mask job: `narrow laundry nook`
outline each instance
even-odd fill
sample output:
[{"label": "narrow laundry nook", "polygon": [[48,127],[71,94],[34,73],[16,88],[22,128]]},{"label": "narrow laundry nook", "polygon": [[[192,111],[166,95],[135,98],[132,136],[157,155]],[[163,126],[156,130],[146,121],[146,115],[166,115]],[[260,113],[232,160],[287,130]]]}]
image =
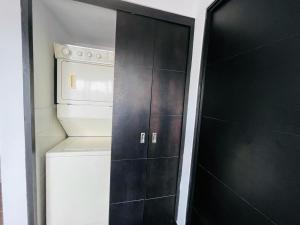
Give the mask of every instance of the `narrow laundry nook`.
[{"label": "narrow laundry nook", "polygon": [[37,225],[176,225],[176,218],[180,165],[182,153],[182,134],[186,105],[187,65],[190,35],[190,30],[188,26],[178,24],[120,10],[114,10],[71,0],[56,0],[52,2],[37,0],[33,1],[34,95],[35,106],[36,174]]}]

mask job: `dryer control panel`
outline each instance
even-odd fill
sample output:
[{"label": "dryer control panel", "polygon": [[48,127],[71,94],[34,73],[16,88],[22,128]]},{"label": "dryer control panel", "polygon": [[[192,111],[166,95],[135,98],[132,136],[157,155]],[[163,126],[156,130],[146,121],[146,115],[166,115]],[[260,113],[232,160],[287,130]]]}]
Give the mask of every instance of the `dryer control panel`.
[{"label": "dryer control panel", "polygon": [[58,59],[63,59],[72,60],[90,63],[104,64],[113,65],[114,63],[114,52],[109,50],[105,50],[93,48],[71,45],[64,45],[55,43],[54,45],[55,53],[55,57]]}]

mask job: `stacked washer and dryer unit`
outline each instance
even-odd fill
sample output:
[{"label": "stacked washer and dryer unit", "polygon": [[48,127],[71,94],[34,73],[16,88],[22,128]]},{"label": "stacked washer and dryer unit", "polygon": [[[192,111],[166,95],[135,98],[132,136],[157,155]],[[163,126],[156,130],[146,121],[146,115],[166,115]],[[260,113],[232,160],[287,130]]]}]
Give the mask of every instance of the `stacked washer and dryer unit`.
[{"label": "stacked washer and dryer unit", "polygon": [[68,135],[67,139],[60,143],[46,154],[46,219],[47,225],[108,225],[109,211],[109,195],[110,173],[111,147],[112,117],[113,91],[114,63],[114,52],[105,50],[69,45],[54,44],[55,56],[57,59],[57,117]]}]

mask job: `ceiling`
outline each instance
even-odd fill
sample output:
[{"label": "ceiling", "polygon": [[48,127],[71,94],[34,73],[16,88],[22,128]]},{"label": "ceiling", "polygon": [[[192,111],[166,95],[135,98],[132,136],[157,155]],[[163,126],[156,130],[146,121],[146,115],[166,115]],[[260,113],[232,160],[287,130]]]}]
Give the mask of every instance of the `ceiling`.
[{"label": "ceiling", "polygon": [[109,48],[114,48],[115,40],[116,13],[115,11],[78,2],[71,0],[42,0],[46,7],[54,16],[62,26],[70,38],[70,43],[85,44],[91,46],[99,46]]},{"label": "ceiling", "polygon": [[[63,28],[70,37],[70,43],[86,44],[93,46],[98,46],[110,48],[114,48],[115,40],[116,13],[115,11],[71,0],[36,0],[42,2],[54,16],[62,26]],[[137,4],[181,15],[196,18],[199,10],[201,8],[214,0],[127,0],[125,1]]]}]

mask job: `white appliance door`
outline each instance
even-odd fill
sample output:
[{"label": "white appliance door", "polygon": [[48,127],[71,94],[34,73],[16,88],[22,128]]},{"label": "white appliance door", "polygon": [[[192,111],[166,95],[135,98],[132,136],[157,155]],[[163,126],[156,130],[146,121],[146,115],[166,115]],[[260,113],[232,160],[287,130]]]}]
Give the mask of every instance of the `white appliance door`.
[{"label": "white appliance door", "polygon": [[47,225],[108,225],[109,215],[109,194],[110,172],[110,156],[93,156],[83,155],[81,156],[47,157],[46,165],[46,213]]},{"label": "white appliance door", "polygon": [[107,102],[112,102],[113,98],[113,83],[114,69],[112,66],[106,65],[93,64],[64,61],[63,60],[61,68],[61,87],[62,99],[66,100],[81,101]]}]

